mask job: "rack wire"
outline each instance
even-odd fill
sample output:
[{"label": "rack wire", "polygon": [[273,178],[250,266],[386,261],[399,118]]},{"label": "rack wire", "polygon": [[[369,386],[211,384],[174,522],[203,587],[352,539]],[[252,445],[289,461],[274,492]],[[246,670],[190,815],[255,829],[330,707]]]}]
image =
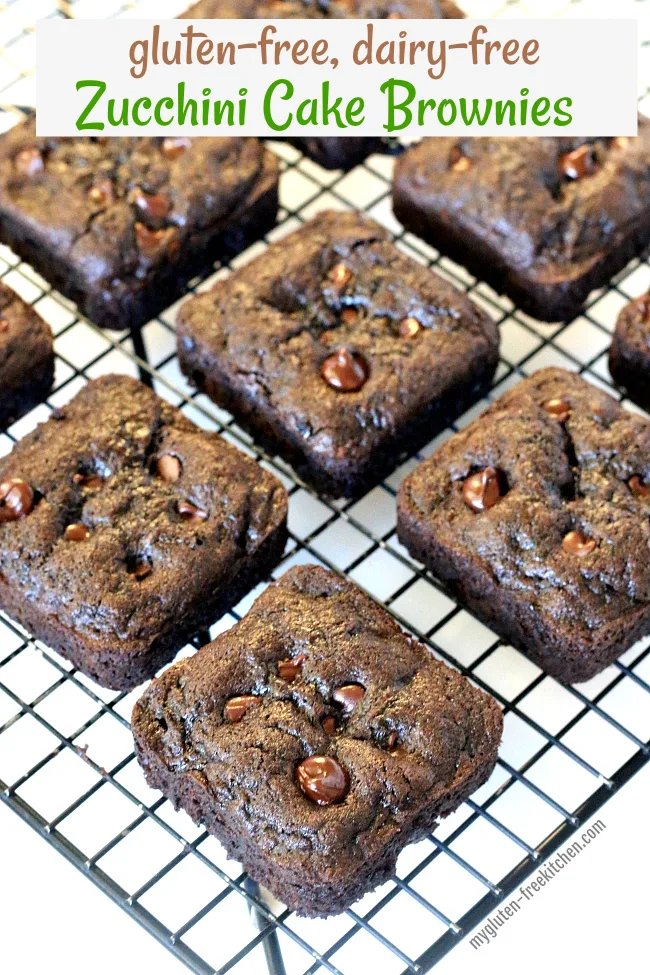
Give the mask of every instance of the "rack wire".
[{"label": "rack wire", "polygon": [[[265,455],[225,412],[188,387],[176,363],[173,308],[135,334],[102,332],[9,250],[0,246],[0,278],[31,302],[53,328],[57,355],[55,387],[48,401],[0,435],[0,454],[96,375],[117,371],[138,376],[202,426],[216,430],[282,478],[290,494],[290,541],[275,577],[297,562],[318,562],[354,580],[438,655],[496,697],[505,714],[505,735],[497,767],[489,782],[424,840],[403,851],[392,879],[339,917],[317,922],[296,917],[254,884],[213,838],[146,786],[132,750],[128,715],[141,689],[126,695],[101,689],[8,618],[0,615],[0,798],[181,961],[199,975],[269,971],[270,975],[343,975],[371,966],[380,973],[426,973],[561,845],[650,759],[650,638],[640,642],[601,675],[578,687],[563,688],[476,621],[400,546],[395,533],[395,494],[401,478],[439,443],[482,411],[487,401],[480,402],[416,456],[402,458],[395,473],[358,502],[330,502],[319,497],[279,459]],[[534,370],[553,363],[574,369],[615,394],[605,357],[618,310],[650,285],[649,261],[635,260],[606,288],[593,294],[581,316],[571,322],[547,326],[521,313],[509,301],[400,227],[390,209],[391,152],[374,156],[348,174],[326,172],[285,143],[271,143],[282,162],[281,207],[277,228],[242,255],[219,262],[209,279],[193,281],[189,290],[203,289],[325,207],[361,209],[389,228],[399,247],[464,289],[499,322],[503,353],[490,400]],[[40,17],[176,15],[186,4],[177,0],[69,0],[11,0],[0,7],[0,106],[31,104],[34,84],[34,19]],[[594,0],[465,0],[466,12],[482,16],[594,14]],[[186,655],[240,619],[263,585],[182,652]],[[650,111],[650,46],[641,47],[640,109]],[[650,0],[631,0],[620,12],[649,13]],[[17,111],[0,112],[0,130],[15,123]]]}]

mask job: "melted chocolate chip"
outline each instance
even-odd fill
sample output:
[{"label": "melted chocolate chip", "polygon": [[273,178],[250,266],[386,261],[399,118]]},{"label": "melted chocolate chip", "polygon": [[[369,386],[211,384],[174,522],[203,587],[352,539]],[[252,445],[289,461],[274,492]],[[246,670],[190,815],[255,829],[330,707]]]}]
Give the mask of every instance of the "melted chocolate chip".
[{"label": "melted chocolate chip", "polygon": [[0,523],[19,520],[30,514],[34,506],[34,492],[31,486],[23,480],[18,478],[12,478],[0,482]]},{"label": "melted chocolate chip", "polygon": [[182,465],[179,459],[175,456],[171,454],[166,454],[159,457],[156,462],[156,470],[158,475],[163,481],[170,482],[175,482],[179,480],[182,472]]},{"label": "melted chocolate chip", "polygon": [[597,161],[595,152],[593,146],[589,144],[585,144],[573,151],[565,154],[560,157],[559,164],[561,172],[567,179],[574,180],[581,179],[594,173],[597,168]]},{"label": "melted chocolate chip", "polygon": [[344,289],[353,278],[353,272],[343,263],[339,263],[332,268],[328,274],[328,280],[338,289]]},{"label": "melted chocolate chip", "polygon": [[322,727],[326,734],[332,736],[336,733],[337,727],[335,718],[331,716],[327,716],[321,721]]},{"label": "melted chocolate chip", "polygon": [[104,480],[98,475],[87,475],[79,473],[75,473],[72,478],[73,482],[81,486],[95,489],[101,486]]},{"label": "melted chocolate chip", "polygon": [[0,317],[0,333],[2,333],[6,332],[9,328],[9,323],[7,319],[3,317]]},{"label": "melted chocolate chip", "polygon": [[633,475],[628,482],[628,486],[633,495],[637,498],[645,501],[650,499],[650,485],[649,487],[639,475]]},{"label": "melted chocolate chip", "polygon": [[208,516],[207,512],[199,508],[189,501],[179,501],[177,505],[177,511],[183,520],[191,522],[198,522],[207,520]]},{"label": "melted chocolate chip", "polygon": [[131,193],[129,198],[130,202],[134,204],[143,216],[151,223],[159,225],[164,221],[169,214],[171,209],[169,199],[165,196],[161,194],[155,194],[151,195],[144,193],[141,189],[136,189]]},{"label": "melted chocolate chip", "polygon": [[299,786],[305,796],[318,805],[325,806],[341,802],[348,793],[350,784],[348,773],[336,760],[328,756],[311,756],[303,761],[296,770],[296,778]]},{"label": "melted chocolate chip", "polygon": [[354,325],[358,319],[358,314],[357,309],[350,307],[344,309],[341,313],[341,320],[345,325],[350,326]]},{"label": "melted chocolate chip", "polygon": [[351,352],[347,349],[341,349],[325,360],[322,366],[321,375],[330,386],[342,392],[357,392],[363,387],[369,376],[369,368],[365,360],[360,354]]},{"label": "melted chocolate chip", "polygon": [[458,146],[454,146],[450,152],[449,161],[449,167],[453,172],[462,173],[467,171],[472,168],[472,161],[463,152]]},{"label": "melted chocolate chip", "polygon": [[252,695],[244,695],[231,698],[226,702],[224,710],[224,716],[230,722],[235,724],[240,722],[249,708],[258,702],[258,698]]},{"label": "melted chocolate chip", "polygon": [[143,223],[136,222],[135,227],[135,232],[137,244],[140,252],[145,258],[151,258],[159,253],[167,237],[167,233],[164,229],[158,230],[152,230]]},{"label": "melted chocolate chip", "polygon": [[344,716],[349,716],[354,710],[357,704],[364,698],[366,691],[362,684],[354,683],[355,684],[344,685],[334,690],[333,695],[334,701],[342,707]]},{"label": "melted chocolate chip", "polygon": [[399,747],[399,736],[397,732],[391,732],[388,741],[388,750],[391,755],[397,754]]},{"label": "melted chocolate chip", "polygon": [[399,327],[399,334],[404,338],[413,338],[420,332],[422,327],[419,321],[413,317],[407,317],[400,322]]},{"label": "melted chocolate chip", "polygon": [[87,541],[90,537],[90,530],[82,523],[75,523],[67,526],[65,530],[65,537],[67,541],[82,542]]},{"label": "melted chocolate chip", "polygon": [[153,573],[153,565],[146,559],[136,559],[131,573],[137,581],[142,581]]},{"label": "melted chocolate chip", "polygon": [[107,179],[94,184],[88,191],[88,196],[92,203],[101,206],[108,204],[113,203],[115,199],[113,183]]},{"label": "melted chocolate chip", "polygon": [[301,671],[306,658],[306,654],[299,654],[296,657],[278,661],[277,668],[279,677],[284,680],[290,683],[294,681]]},{"label": "melted chocolate chip", "polygon": [[569,418],[571,411],[571,406],[567,401],[561,398],[554,398],[547,401],[543,405],[543,409],[561,424],[565,423]]},{"label": "melted chocolate chip", "polygon": [[175,137],[173,138],[165,138],[162,143],[161,148],[161,152],[166,158],[174,160],[183,155],[191,146],[191,139],[184,137]]},{"label": "melted chocolate chip", "polygon": [[570,554],[578,557],[582,557],[587,555],[594,551],[597,545],[596,540],[588,538],[585,534],[578,530],[573,530],[565,536],[562,543],[565,550]]},{"label": "melted chocolate chip", "polygon": [[494,506],[504,494],[503,485],[503,479],[499,471],[493,467],[488,467],[471,475],[464,481],[462,490],[464,502],[475,512],[483,512]]},{"label": "melted chocolate chip", "polygon": [[35,147],[28,147],[19,152],[15,159],[15,167],[21,174],[32,177],[37,175],[44,171],[44,160],[41,151]]}]

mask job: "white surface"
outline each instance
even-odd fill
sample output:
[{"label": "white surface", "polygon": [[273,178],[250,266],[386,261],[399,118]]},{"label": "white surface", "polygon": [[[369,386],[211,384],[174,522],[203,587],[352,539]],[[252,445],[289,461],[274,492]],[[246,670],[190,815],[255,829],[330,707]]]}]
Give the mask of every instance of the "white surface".
[{"label": "white surface", "polygon": [[[497,939],[476,951],[467,939],[435,968],[436,975],[458,975],[465,972],[498,975],[518,971],[524,960],[527,975],[587,971],[594,975],[619,970],[633,975],[647,971],[647,897],[641,886],[650,874],[650,843],[639,843],[639,836],[647,836],[647,811],[650,806],[650,766],[646,767],[593,818],[602,820],[608,828],[543,891],[499,931]],[[44,972],[71,975],[154,972],[158,975],[180,975],[188,971],[5,807],[0,803],[0,835],[3,839],[0,896],[0,933],[2,940],[3,971],[28,975]]]}]

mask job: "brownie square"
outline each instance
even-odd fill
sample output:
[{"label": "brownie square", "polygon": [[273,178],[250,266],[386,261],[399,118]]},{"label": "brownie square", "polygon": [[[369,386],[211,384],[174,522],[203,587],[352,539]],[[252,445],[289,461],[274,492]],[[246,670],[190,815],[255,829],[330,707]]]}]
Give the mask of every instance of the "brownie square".
[{"label": "brownie square", "polygon": [[0,238],[66,296],[76,302],[83,314],[102,327],[120,329],[140,327],[179,297],[188,281],[226,251],[238,251],[270,229],[277,214],[278,166],[276,157],[253,138],[37,138],[34,121],[27,121],[0,137]]},{"label": "brownie square", "polygon": [[612,376],[618,384],[625,388],[630,398],[646,410],[650,410],[650,291],[637,300],[629,302],[621,312],[618,319],[609,353],[609,369]]},{"label": "brownie square", "polygon": [[317,566],[300,566],[265,591],[242,621],[190,658],[177,663],[154,681],[134,707],[132,723],[137,755],[148,782],[221,840],[229,855],[290,908],[307,917],[339,913],[372,888],[388,880],[403,846],[421,838],[489,778],[496,761],[504,719],[496,702],[406,634],[386,612],[351,583]]},{"label": "brownie square", "polygon": [[300,474],[326,494],[356,496],[394,469],[402,453],[422,445],[488,388],[498,360],[498,330],[490,318],[447,282],[397,249],[381,226],[354,213],[325,212],[207,291],[183,304],[177,323],[180,366],[193,383],[230,411],[266,445],[289,460]]},{"label": "brownie square", "polygon": [[49,327],[35,310],[8,287],[0,281],[0,427],[6,427],[45,399],[52,387],[54,376],[54,360],[53,337]]},{"label": "brownie square", "polygon": [[270,571],[282,554],[286,537],[287,496],[278,480],[214,433],[204,432],[143,384],[124,376],[110,375],[91,382],[61,411],[22,440],[0,464],[0,607],[33,634],[103,686],[128,690],[152,675],[179,650],[196,631],[212,623]]},{"label": "brownie square", "polygon": [[[438,18],[455,19],[465,17],[453,0],[242,0],[200,0],[183,14],[183,18],[206,19],[293,19],[297,18],[320,19],[394,19],[407,18],[434,19]],[[292,138],[288,140],[325,169],[350,169],[382,146],[382,139],[374,137],[337,136],[321,138],[316,137]]]},{"label": "brownie square", "polygon": [[393,191],[395,216],[409,229],[468,267],[470,271],[513,299],[526,313],[548,322],[574,318],[592,289],[601,287],[650,241],[650,121],[639,118],[639,138],[594,139],[584,143],[574,138],[528,138],[426,139],[402,155],[396,165]]},{"label": "brownie square", "polygon": [[414,557],[426,564],[478,618],[562,683],[586,681],[609,665],[634,642],[650,632],[650,421],[623,409],[615,399],[574,373],[553,368],[539,371],[503,395],[490,409],[421,464],[401,485],[398,500],[398,536]]}]

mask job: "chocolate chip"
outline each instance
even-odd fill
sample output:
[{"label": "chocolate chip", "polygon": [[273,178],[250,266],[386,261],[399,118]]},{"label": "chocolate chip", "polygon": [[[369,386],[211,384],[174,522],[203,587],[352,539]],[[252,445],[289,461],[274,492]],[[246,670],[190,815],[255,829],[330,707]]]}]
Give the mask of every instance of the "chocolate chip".
[{"label": "chocolate chip", "polygon": [[495,505],[505,493],[503,486],[503,477],[495,467],[488,467],[469,476],[464,482],[462,490],[464,502],[475,512],[482,512],[489,509]]},{"label": "chocolate chip", "polygon": [[399,327],[399,334],[404,338],[414,338],[420,331],[422,327],[419,321],[413,317],[407,317],[400,322]]},{"label": "chocolate chip", "polygon": [[633,495],[639,499],[646,501],[650,498],[650,487],[646,484],[642,478],[637,475],[633,475],[628,482],[628,486]]},{"label": "chocolate chip", "polygon": [[182,472],[182,466],[180,460],[175,456],[171,454],[165,454],[158,458],[156,462],[156,471],[163,481],[170,482],[175,482],[179,480]]},{"label": "chocolate chip", "polygon": [[449,167],[453,172],[462,173],[467,171],[472,168],[472,161],[463,152],[458,146],[454,146],[451,150],[449,158]]},{"label": "chocolate chip", "polygon": [[571,411],[571,406],[567,401],[561,398],[555,398],[547,400],[543,405],[544,410],[561,424],[565,423],[569,418]]},{"label": "chocolate chip", "polygon": [[195,505],[188,501],[179,501],[177,505],[177,511],[183,520],[193,522],[205,521],[208,517],[208,513]]},{"label": "chocolate chip", "polygon": [[353,278],[353,273],[343,262],[336,265],[329,271],[328,276],[329,281],[338,289],[343,290]]},{"label": "chocolate chip", "polygon": [[356,705],[364,698],[366,691],[362,685],[357,683],[344,685],[334,690],[333,695],[334,701],[342,707],[344,716],[348,716],[353,712]]},{"label": "chocolate chip", "polygon": [[192,143],[190,139],[185,137],[176,137],[172,138],[165,138],[162,143],[161,148],[162,154],[169,159],[175,160],[186,152],[190,148]]},{"label": "chocolate chip", "polygon": [[576,149],[561,156],[559,162],[560,170],[565,177],[572,180],[577,180],[594,173],[597,168],[597,161],[595,152],[593,146],[589,144],[585,144]]},{"label": "chocolate chip", "polygon": [[161,194],[156,194],[150,195],[145,193],[140,189],[135,189],[129,196],[129,202],[135,205],[142,215],[150,222],[159,225],[164,221],[169,214],[171,207],[168,197]]},{"label": "chocolate chip", "polygon": [[354,325],[358,319],[358,314],[357,309],[350,307],[344,309],[341,313],[341,320],[345,325],[350,326]]},{"label": "chocolate chip", "polygon": [[153,571],[153,566],[148,559],[136,558],[133,564],[133,568],[129,569],[129,574],[135,577],[140,582],[150,576]]},{"label": "chocolate chip", "polygon": [[19,152],[15,159],[15,168],[22,174],[31,177],[35,176],[44,171],[44,160],[42,154],[38,148],[34,147],[28,147]]},{"label": "chocolate chip", "polygon": [[18,478],[11,478],[0,482],[0,523],[19,520],[30,514],[34,506],[34,492],[31,486],[23,480]]},{"label": "chocolate chip", "polygon": [[239,723],[249,708],[258,702],[258,698],[252,695],[245,695],[231,698],[225,703],[224,714],[225,718],[232,723]]},{"label": "chocolate chip", "polygon": [[283,660],[278,662],[277,667],[279,677],[289,683],[294,681],[301,671],[305,660],[307,659],[305,654],[300,654],[295,657]]},{"label": "chocolate chip", "polygon": [[562,543],[565,550],[570,554],[578,557],[582,557],[587,555],[594,551],[597,545],[596,540],[588,538],[585,534],[578,530],[573,530],[565,536]]},{"label": "chocolate chip", "polygon": [[9,323],[7,319],[3,317],[0,317],[0,333],[2,333],[6,332],[9,328]]},{"label": "chocolate chip", "polygon": [[135,232],[137,244],[141,254],[147,258],[151,258],[155,256],[160,252],[167,237],[167,233],[165,229],[157,230],[152,230],[143,223],[136,222],[135,227]]},{"label": "chocolate chip", "polygon": [[89,189],[88,194],[89,199],[96,205],[101,206],[108,204],[113,203],[115,199],[113,183],[107,179],[95,184]]},{"label": "chocolate chip", "polygon": [[395,755],[398,751],[399,741],[399,737],[398,733],[394,731],[390,735],[388,741],[388,750],[391,755]]},{"label": "chocolate chip", "polygon": [[359,353],[353,353],[346,349],[341,349],[325,360],[322,366],[321,373],[326,382],[332,387],[342,392],[357,392],[363,387],[369,376],[369,368],[364,358]]},{"label": "chocolate chip", "polygon": [[51,414],[51,418],[55,421],[62,421],[66,419],[66,414],[64,409],[57,407],[53,407]]},{"label": "chocolate chip", "polygon": [[323,806],[341,802],[348,793],[350,784],[348,773],[336,760],[328,756],[311,756],[303,761],[296,770],[296,778],[299,786],[305,796],[318,805]]},{"label": "chocolate chip", "polygon": [[65,530],[65,538],[69,541],[80,542],[87,541],[90,537],[90,530],[82,523],[73,523],[75,524],[68,525]]},{"label": "chocolate chip", "polygon": [[337,726],[335,718],[331,716],[326,716],[322,721],[322,727],[326,734],[333,736],[336,732]]},{"label": "chocolate chip", "polygon": [[73,474],[73,482],[81,486],[95,489],[101,486],[104,480],[98,475],[87,475],[79,473]]}]

